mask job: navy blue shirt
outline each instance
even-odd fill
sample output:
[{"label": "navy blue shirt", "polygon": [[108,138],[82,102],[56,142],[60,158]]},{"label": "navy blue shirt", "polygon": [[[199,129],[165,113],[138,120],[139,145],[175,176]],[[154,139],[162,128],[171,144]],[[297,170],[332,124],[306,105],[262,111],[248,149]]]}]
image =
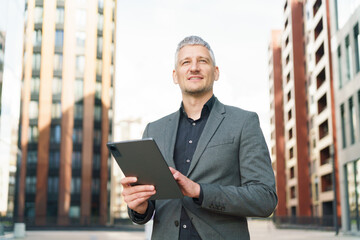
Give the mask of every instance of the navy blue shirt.
[{"label": "navy blue shirt", "polygon": [[[207,102],[203,107],[200,118],[196,120],[189,118],[186,113],[182,103],[180,110],[180,117],[177,134],[175,147],[174,152],[174,162],[177,170],[186,176],[190,166],[195,151],[199,140],[207,121],[214,103],[215,99],[214,94]],[[198,234],[185,210],[182,206],[180,221],[180,228],[179,239],[201,239]],[[201,204],[202,202],[202,189],[201,191],[199,199],[194,199],[194,203]]]}]

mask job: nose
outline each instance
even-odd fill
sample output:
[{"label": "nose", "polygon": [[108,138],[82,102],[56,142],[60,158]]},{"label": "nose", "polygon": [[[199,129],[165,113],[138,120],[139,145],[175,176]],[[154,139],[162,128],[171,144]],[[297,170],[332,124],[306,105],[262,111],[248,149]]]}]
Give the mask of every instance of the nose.
[{"label": "nose", "polygon": [[199,65],[197,61],[192,61],[190,68],[190,71],[195,72],[199,71]]}]

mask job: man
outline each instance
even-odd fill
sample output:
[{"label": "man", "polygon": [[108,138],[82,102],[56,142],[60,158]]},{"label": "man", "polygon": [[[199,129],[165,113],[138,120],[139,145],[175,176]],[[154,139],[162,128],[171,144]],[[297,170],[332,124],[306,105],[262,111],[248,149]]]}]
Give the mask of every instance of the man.
[{"label": "man", "polygon": [[256,113],[221,104],[213,94],[213,83],[219,79],[219,70],[215,63],[215,57],[208,43],[196,36],[190,36],[181,41],[178,46],[175,57],[175,69],[173,73],[173,82],[179,85],[182,93],[182,102],[180,110],[152,123],[148,124],[144,132],[144,137],[150,137],[154,138],[167,162],[173,175],[184,195],[184,199],[175,199],[151,201],[147,200],[157,191],[152,185],[142,185],[132,186],[136,181],[136,177],[126,177],[122,179],[124,199],[129,209],[129,215],[133,222],[143,224],[150,220],[154,216],[152,239],[249,239],[249,235],[246,217],[267,217],[272,213],[277,203],[277,199],[274,176],[268,151]]}]

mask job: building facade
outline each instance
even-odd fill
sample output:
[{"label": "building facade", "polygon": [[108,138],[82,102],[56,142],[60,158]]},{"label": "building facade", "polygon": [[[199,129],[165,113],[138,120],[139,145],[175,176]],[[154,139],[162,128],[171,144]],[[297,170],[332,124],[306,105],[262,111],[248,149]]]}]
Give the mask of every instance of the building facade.
[{"label": "building facade", "polygon": [[305,71],[304,41],[303,26],[304,22],[303,15],[303,2],[295,0],[285,1],[284,10],[284,27],[282,37],[282,77],[284,113],[285,160],[286,182],[287,208],[289,216],[311,216],[311,212],[309,168],[308,162],[309,162],[307,138],[307,114],[306,110],[307,98]]},{"label": "building facade", "polygon": [[335,101],[336,123],[339,166],[341,189],[342,228],[344,231],[360,233],[360,193],[359,189],[360,183],[360,51],[360,37],[359,33],[360,15],[360,2],[355,0],[345,1],[336,0],[331,2],[330,6],[331,12],[331,35],[332,49],[331,54],[333,61],[334,77],[333,86],[335,94]]},{"label": "building facade", "polygon": [[278,205],[275,214],[277,216],[287,216],[287,208],[286,183],[285,154],[284,149],[285,145],[284,132],[284,113],[283,102],[282,71],[281,56],[282,30],[273,30],[271,34],[271,40],[269,46],[269,84],[270,92],[269,90],[270,102],[270,129],[271,133],[270,144],[272,165],[275,173],[278,198]]},{"label": "building facade", "polygon": [[[333,75],[331,51],[330,22],[329,2],[325,0],[305,0],[304,15],[306,65],[307,94],[308,92],[307,104],[308,122],[307,126],[309,151],[311,188],[312,216],[321,217],[330,224],[333,219],[335,201],[336,199],[336,212],[339,218],[341,216],[339,188],[339,182],[336,135],[336,124],[334,102]],[[334,184],[334,175],[336,179]],[[336,198],[333,197],[336,193]]]},{"label": "building facade", "polygon": [[25,9],[25,38],[22,103],[19,147],[23,150],[18,178],[17,205],[16,213],[19,220],[38,225],[52,224],[57,225],[80,224],[104,224],[108,221],[110,180],[110,159],[106,144],[112,137],[111,129],[114,69],[114,42],[116,1],[112,0],[45,0],[28,0]]},{"label": "building facade", "polygon": [[[283,9],[284,19],[284,27],[281,34],[281,43],[280,47],[281,55],[281,61],[276,61],[276,50],[279,46],[274,46],[274,37],[272,37],[272,50],[269,79],[270,77],[271,139],[272,157],[275,164],[279,201],[276,215],[280,217],[290,217],[304,222],[311,223],[311,219],[321,219],[321,225],[333,225],[335,210],[339,219],[341,214],[340,202],[337,151],[334,95],[331,54],[330,23],[329,3],[325,0],[285,0]],[[281,80],[276,78],[275,69],[281,69]]]}]

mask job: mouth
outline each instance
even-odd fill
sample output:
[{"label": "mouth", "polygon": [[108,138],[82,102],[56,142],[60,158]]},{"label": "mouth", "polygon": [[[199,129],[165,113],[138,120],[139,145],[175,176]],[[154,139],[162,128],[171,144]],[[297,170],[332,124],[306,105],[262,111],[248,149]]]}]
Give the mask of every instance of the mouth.
[{"label": "mouth", "polygon": [[203,76],[199,75],[193,75],[187,78],[187,79],[191,81],[193,81],[202,80],[203,78]]}]

